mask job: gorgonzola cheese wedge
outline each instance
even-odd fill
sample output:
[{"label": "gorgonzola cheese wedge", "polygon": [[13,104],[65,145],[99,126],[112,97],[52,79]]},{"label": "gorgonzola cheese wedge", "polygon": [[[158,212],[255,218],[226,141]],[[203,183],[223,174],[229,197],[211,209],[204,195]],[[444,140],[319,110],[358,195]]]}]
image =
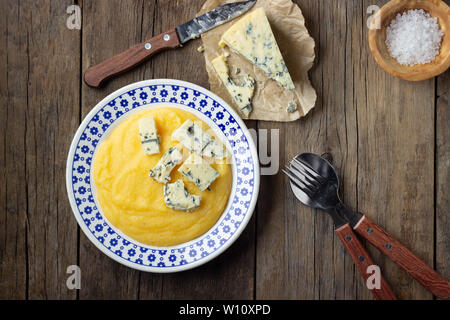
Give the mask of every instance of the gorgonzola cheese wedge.
[{"label": "gorgonzola cheese wedge", "polygon": [[263,8],[261,7],[246,15],[231,26],[222,36],[219,45],[223,46],[226,45],[235,52],[241,55],[248,60],[264,71],[270,79],[274,80],[282,87],[291,90],[295,90],[294,85],[278,46]]},{"label": "gorgonzola cheese wedge", "polygon": [[212,167],[201,157],[194,153],[192,153],[185,161],[182,165],[178,170],[181,174],[191,181],[202,191],[208,188],[211,183],[219,176],[219,173]]},{"label": "gorgonzola cheese wedge", "polygon": [[182,159],[182,155],[179,149],[175,147],[172,147],[164,154],[160,160],[153,169],[150,170],[149,176],[161,183],[165,183],[169,182],[171,178],[170,174],[172,170],[176,165],[180,163]]},{"label": "gorgonzola cheese wedge", "polygon": [[188,119],[176,130],[172,134],[172,138],[178,141],[187,148],[192,151],[200,155],[220,159],[224,158],[226,156],[226,152],[223,146],[212,138],[210,135],[203,131],[201,127],[194,123],[192,120]]},{"label": "gorgonzola cheese wedge", "polygon": [[145,154],[150,155],[160,153],[160,147],[159,149],[160,142],[160,138],[157,132],[155,122],[153,117],[147,117],[145,118],[141,118],[138,123],[139,129],[139,133],[141,141],[141,145]]},{"label": "gorgonzola cheese wedge", "polygon": [[236,85],[229,75],[229,69],[227,65],[225,56],[221,55],[211,61],[212,64],[217,74],[238,106],[239,110],[241,110],[245,116],[248,116],[252,110],[251,101],[254,91],[254,79],[248,75],[245,75],[242,81],[241,85]]},{"label": "gorgonzola cheese wedge", "polygon": [[186,189],[182,180],[178,180],[175,182],[164,185],[163,190],[164,200],[166,205],[170,208],[174,210],[178,210],[190,212],[196,209],[200,206],[201,200],[201,196],[191,195]]}]

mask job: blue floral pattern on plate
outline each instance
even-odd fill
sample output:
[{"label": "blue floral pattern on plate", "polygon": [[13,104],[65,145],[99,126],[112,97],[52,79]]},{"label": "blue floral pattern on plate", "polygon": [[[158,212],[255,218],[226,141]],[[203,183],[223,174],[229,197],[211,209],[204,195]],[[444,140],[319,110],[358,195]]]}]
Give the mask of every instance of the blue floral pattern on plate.
[{"label": "blue floral pattern on plate", "polygon": [[[81,228],[95,245],[110,257],[126,265],[140,270],[154,272],[173,272],[191,268],[208,261],[219,254],[234,241],[246,225],[254,209],[259,189],[259,164],[255,148],[248,131],[242,121],[233,110],[220,99],[207,90],[186,82],[175,80],[148,80],[125,87],[113,93],[98,104],[84,120],[73,140],[67,163],[67,187],[70,201],[76,218]],[[101,212],[94,194],[93,178],[91,178],[93,158],[100,141],[104,135],[108,135],[110,128],[114,123],[122,120],[131,111],[142,110],[162,105],[170,107],[177,107],[191,112],[212,126],[217,126],[232,153],[235,172],[234,187],[231,192],[228,207],[213,228],[201,236],[187,243],[169,247],[156,247],[142,244],[123,234],[107,221]]]}]

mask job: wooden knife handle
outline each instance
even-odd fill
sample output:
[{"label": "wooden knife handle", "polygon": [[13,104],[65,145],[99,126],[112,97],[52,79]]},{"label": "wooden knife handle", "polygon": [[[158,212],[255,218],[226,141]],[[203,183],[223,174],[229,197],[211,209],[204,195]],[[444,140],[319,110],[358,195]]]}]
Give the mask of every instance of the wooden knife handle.
[{"label": "wooden knife handle", "polygon": [[404,246],[366,216],[363,216],[354,228],[356,232],[366,239],[397,264],[404,269],[423,286],[439,298],[448,299],[450,296],[450,283],[433,269],[420,259]]},{"label": "wooden knife handle", "polygon": [[176,30],[172,28],[172,30],[165,32],[143,42],[96,65],[89,67],[84,74],[84,80],[86,84],[92,87],[98,87],[107,79],[119,74],[127,71],[145,61],[150,57],[160,51],[171,48],[175,48],[181,46]]},{"label": "wooden knife handle", "polygon": [[[362,277],[363,277],[366,284],[368,279],[371,275],[368,271],[369,266],[375,265],[370,256],[348,223],[334,231],[338,236],[344,245],[347,251],[353,260]],[[397,299],[395,295],[388,284],[381,275],[380,282],[380,289],[370,289],[375,299],[380,300],[395,300]]]}]

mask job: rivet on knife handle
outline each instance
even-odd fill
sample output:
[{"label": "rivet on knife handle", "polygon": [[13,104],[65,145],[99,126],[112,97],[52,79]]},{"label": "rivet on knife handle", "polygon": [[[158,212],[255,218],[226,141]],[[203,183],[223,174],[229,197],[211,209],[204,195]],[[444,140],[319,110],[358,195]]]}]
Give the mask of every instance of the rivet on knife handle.
[{"label": "rivet on knife handle", "polygon": [[145,61],[153,55],[163,50],[181,46],[177,33],[175,29],[165,32],[143,42],[106,60],[87,69],[84,75],[84,80],[86,84],[92,87],[98,87],[106,80],[112,77],[127,71]]},{"label": "rivet on knife handle", "polygon": [[404,246],[385,231],[366,216],[363,217],[354,228],[355,231],[371,243],[398,265],[404,269],[423,286],[435,295],[440,298],[446,299],[450,298],[450,283],[433,269],[420,259]]},{"label": "rivet on knife handle", "polygon": [[[350,256],[354,262],[358,270],[365,281],[367,281],[370,275],[367,272],[368,268],[375,264],[362,244],[357,237],[353,230],[348,223],[335,230],[336,233],[340,239]],[[375,288],[370,290],[374,297],[378,300],[395,300],[397,299],[395,295],[388,284],[381,275],[380,282],[380,289]]]}]

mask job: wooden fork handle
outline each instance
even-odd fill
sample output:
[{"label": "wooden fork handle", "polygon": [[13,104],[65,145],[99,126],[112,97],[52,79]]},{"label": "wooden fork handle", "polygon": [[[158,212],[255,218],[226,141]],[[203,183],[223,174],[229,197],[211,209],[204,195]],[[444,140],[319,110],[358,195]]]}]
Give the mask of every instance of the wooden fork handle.
[{"label": "wooden fork handle", "polygon": [[376,247],[384,254],[405,270],[423,286],[439,298],[448,299],[450,296],[450,283],[444,278],[399,242],[390,235],[366,216],[363,216],[359,222],[355,225],[354,230]]},{"label": "wooden fork handle", "polygon": [[181,46],[176,30],[173,29],[158,35],[108,59],[87,69],[84,75],[84,80],[86,84],[92,87],[99,87],[102,83],[104,81],[114,76],[122,73],[128,71],[160,51],[171,48],[175,48]]},{"label": "wooden fork handle", "polygon": [[[342,242],[347,251],[351,257],[364,280],[367,286],[367,281],[372,274],[372,272],[369,268],[375,265],[373,261],[368,253],[348,223],[335,230],[336,233]],[[395,300],[397,299],[395,295],[384,278],[380,274],[380,285],[379,289],[376,288],[370,289],[375,299],[380,300]]]}]

